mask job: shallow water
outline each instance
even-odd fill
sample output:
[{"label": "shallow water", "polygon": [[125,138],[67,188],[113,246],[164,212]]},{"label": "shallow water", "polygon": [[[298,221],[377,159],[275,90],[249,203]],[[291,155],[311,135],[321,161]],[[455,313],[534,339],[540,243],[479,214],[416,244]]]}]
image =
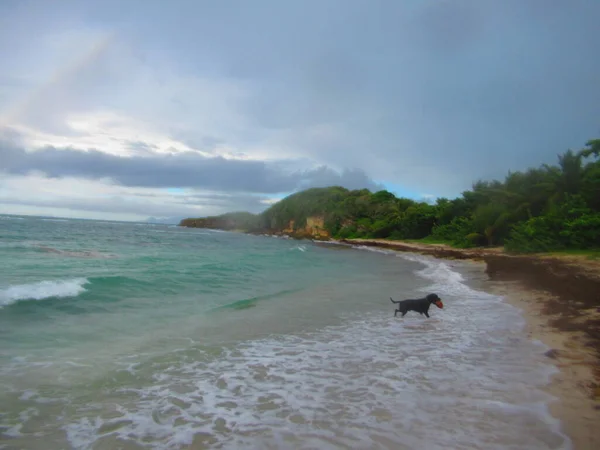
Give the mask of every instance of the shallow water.
[{"label": "shallow water", "polygon": [[[421,256],[209,231],[155,225],[3,218],[0,227],[0,449],[222,448],[501,449],[511,448],[546,449],[571,448],[556,422],[547,412],[548,395],[541,390],[554,370],[542,360],[543,346],[525,339],[521,314],[498,297],[468,287],[458,264]],[[394,318],[389,296],[399,299],[418,296],[437,291],[446,308],[430,310],[430,320],[411,312],[402,319]]]}]

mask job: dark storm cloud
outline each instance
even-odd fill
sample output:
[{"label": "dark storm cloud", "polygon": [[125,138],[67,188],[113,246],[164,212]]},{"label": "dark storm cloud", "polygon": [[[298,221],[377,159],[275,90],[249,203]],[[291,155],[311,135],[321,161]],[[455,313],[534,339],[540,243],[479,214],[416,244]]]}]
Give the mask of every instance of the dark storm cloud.
[{"label": "dark storm cloud", "polygon": [[[153,124],[162,124],[167,133],[199,151],[225,143],[236,152],[251,156],[254,149],[263,149],[274,160],[279,151],[335,168],[361,168],[369,177],[418,193],[455,196],[478,178],[501,178],[509,171],[556,161],[556,153],[580,146],[600,133],[600,64],[597,27],[600,20],[600,0],[389,0],[307,0],[299,2],[229,0],[221,2],[141,0],[65,1],[56,6],[40,0],[16,3],[5,15],[16,14],[0,28],[0,57],[30,55],[39,46],[30,30],[50,31],[69,12],[65,27],[77,23],[92,30],[105,29],[115,32],[115,48],[130,48],[134,57],[125,71],[110,47],[96,58],[111,69],[107,73],[90,66],[47,98],[55,100],[49,106],[38,103],[29,110],[49,122],[58,109],[114,107],[132,117],[152,115]],[[85,158],[103,170],[83,169],[81,163],[64,161],[74,171],[94,178],[101,171],[124,183],[148,185],[177,183],[273,192],[302,184],[300,175],[289,176],[268,163],[243,161],[207,160],[187,155],[172,158],[152,157],[119,161],[90,153]],[[186,80],[227,80],[216,101],[198,93]],[[161,80],[121,105],[118,100],[149,78]],[[152,103],[158,87],[178,87],[167,91],[164,103]],[[314,183],[325,182],[330,171],[326,170],[325,180],[318,171],[306,176]],[[231,85],[242,86],[243,95],[225,95]],[[45,161],[53,172],[64,170]],[[28,68],[38,66],[35,60],[22,66]],[[235,111],[219,111],[222,104]],[[162,170],[166,176],[152,178]]]},{"label": "dark storm cloud", "polygon": [[306,187],[340,185],[354,189],[362,188],[377,189],[381,187],[375,183],[360,170],[347,170],[340,173],[326,167],[301,171],[286,171],[281,169],[281,163],[273,164],[261,161],[239,160],[226,159],[221,157],[206,157],[194,152],[167,154],[147,154],[143,156],[121,157],[94,150],[57,149],[48,147],[35,151],[29,152],[8,143],[0,143],[0,153],[2,157],[0,164],[0,170],[13,175],[24,175],[37,170],[53,178],[72,177],[95,179],[109,178],[120,185],[153,188],[179,187],[231,192],[270,193],[284,193]]},{"label": "dark storm cloud", "polygon": [[[229,13],[232,3],[196,7],[202,11],[201,26],[174,36],[169,51],[175,51],[190,70],[202,70],[211,59],[228,75],[254,82],[256,95],[247,104],[246,112],[258,129],[288,130],[284,144],[332,166],[362,167],[371,176],[423,192],[458,194],[477,178],[502,177],[509,171],[556,160],[556,153],[578,146],[600,132],[600,95],[597,26],[600,15],[600,2],[577,0],[571,2],[531,0],[483,1],[423,1],[413,2],[351,1],[299,2],[234,2],[236,13]],[[334,123],[344,141],[308,138],[306,127]],[[174,9],[165,15],[159,26],[165,31],[186,22]],[[198,33],[207,38],[194,53],[188,42]],[[135,30],[146,37],[146,25]]]},{"label": "dark storm cloud", "polygon": [[[279,143],[333,167],[362,167],[370,176],[420,192],[456,195],[478,178],[502,177],[509,171],[543,163],[554,163],[557,154],[600,133],[600,95],[597,26],[600,16],[600,2],[592,0],[557,1],[553,0],[355,1],[268,2],[179,3],[190,14],[182,15],[179,7],[164,11],[155,2],[146,9],[151,17],[161,11],[160,21],[134,24],[130,32],[151,47],[168,35],[164,48],[189,71],[203,71],[209,66],[218,66],[224,75],[251,82],[255,90],[244,112],[256,129],[287,132]],[[324,124],[334,125],[341,141],[312,137],[306,129]],[[129,18],[133,9],[118,12]],[[176,27],[182,33],[170,33]]]}]

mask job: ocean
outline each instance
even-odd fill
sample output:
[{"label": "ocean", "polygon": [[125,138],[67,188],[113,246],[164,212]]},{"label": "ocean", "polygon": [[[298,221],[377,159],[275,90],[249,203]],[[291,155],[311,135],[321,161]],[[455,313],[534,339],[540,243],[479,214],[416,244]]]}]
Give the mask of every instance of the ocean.
[{"label": "ocean", "polygon": [[[552,398],[542,390],[555,370],[543,355],[546,347],[525,337],[521,313],[499,297],[477,289],[461,263],[405,253],[163,225],[6,216],[0,216],[0,449],[311,449],[570,449],[570,442],[547,410]],[[441,295],[445,309],[431,308],[429,320],[413,312],[395,319],[390,299],[417,298],[433,291]]]}]

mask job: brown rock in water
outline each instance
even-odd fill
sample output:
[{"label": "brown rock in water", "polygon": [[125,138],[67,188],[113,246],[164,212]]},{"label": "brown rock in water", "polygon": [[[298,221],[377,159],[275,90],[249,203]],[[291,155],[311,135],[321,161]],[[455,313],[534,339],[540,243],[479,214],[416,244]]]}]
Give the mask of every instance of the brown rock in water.
[{"label": "brown rock in water", "polygon": [[551,349],[544,353],[544,355],[550,358],[555,359],[558,357],[558,350],[554,349]]}]

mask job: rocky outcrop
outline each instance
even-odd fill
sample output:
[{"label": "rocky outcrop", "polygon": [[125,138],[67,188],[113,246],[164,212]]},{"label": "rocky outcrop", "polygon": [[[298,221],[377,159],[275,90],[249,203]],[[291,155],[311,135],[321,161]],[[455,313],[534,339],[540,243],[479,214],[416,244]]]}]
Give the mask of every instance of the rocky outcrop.
[{"label": "rocky outcrop", "polygon": [[323,217],[314,216],[307,218],[306,223],[303,227],[295,227],[294,221],[290,221],[287,228],[283,230],[283,233],[288,235],[293,238],[302,239],[329,240],[331,237],[330,233],[325,229]]},{"label": "rocky outcrop", "polygon": [[324,217],[307,217],[307,223],[305,227],[305,231],[316,239],[328,239],[331,237],[330,233],[326,229],[324,223]]},{"label": "rocky outcrop", "polygon": [[284,228],[280,229],[266,229],[253,224],[251,215],[230,214],[226,215],[201,218],[195,218],[183,219],[178,226],[196,228],[205,228],[247,232],[254,234],[265,234],[283,236],[288,236],[297,239],[330,240],[332,235],[325,229],[324,218],[320,216],[312,216],[307,218],[304,226],[298,227],[294,220],[290,220]]},{"label": "rocky outcrop", "polygon": [[324,218],[319,216],[307,217],[306,223],[303,227],[299,227],[296,225],[294,220],[289,221],[286,227],[280,230],[266,230],[262,233],[264,234],[288,236],[296,239],[331,240],[331,236],[324,226]]}]

